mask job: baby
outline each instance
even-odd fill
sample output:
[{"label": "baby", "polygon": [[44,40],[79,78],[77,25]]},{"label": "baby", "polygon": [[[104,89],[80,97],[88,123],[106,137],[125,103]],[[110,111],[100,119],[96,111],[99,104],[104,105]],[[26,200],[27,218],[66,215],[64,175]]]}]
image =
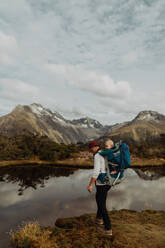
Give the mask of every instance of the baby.
[{"label": "baby", "polygon": [[[99,153],[103,156],[106,156],[108,161],[112,161],[113,157],[114,157],[113,154],[112,150],[110,149],[114,146],[114,142],[113,141],[109,139],[109,141],[108,139],[105,143],[105,149],[107,149],[102,151]],[[114,174],[118,173],[117,172],[116,168],[111,166],[110,170],[110,174],[114,175]]]}]

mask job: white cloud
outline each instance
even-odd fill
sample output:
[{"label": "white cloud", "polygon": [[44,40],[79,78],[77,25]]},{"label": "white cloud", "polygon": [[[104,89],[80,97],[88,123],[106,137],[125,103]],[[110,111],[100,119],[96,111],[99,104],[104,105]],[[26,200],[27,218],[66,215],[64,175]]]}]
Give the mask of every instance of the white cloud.
[{"label": "white cloud", "polygon": [[52,65],[47,65],[46,68],[51,72],[58,76],[60,76],[70,85],[77,88],[81,89],[81,90],[90,92],[98,96],[104,97],[121,98],[126,98],[130,96],[131,90],[130,86],[128,82],[120,81],[115,83],[113,79],[107,74],[105,74],[98,72],[84,69],[79,66],[51,64]]},{"label": "white cloud", "polygon": [[8,35],[0,31],[0,64],[5,65],[10,65],[14,63],[15,59],[14,58],[15,53],[16,55],[17,47],[17,42],[15,38],[15,37]]},{"label": "white cloud", "polygon": [[[39,103],[43,104],[44,107],[48,107],[53,110],[56,108],[53,106],[57,106],[60,101],[59,91],[56,92],[56,88],[53,89],[43,85],[43,86],[39,84],[32,84],[29,82],[24,81],[16,79],[2,78],[0,78],[0,103],[1,107],[0,110],[1,114],[9,113],[16,105],[20,104],[25,105],[23,104]],[[59,100],[57,104],[57,99]],[[54,96],[57,94],[57,97]]]},{"label": "white cloud", "polygon": [[[10,0],[5,0],[7,1],[0,1],[0,13],[1,15],[0,20],[3,19],[5,20],[8,25],[7,25],[10,30],[10,26],[12,26],[16,28],[16,29],[23,24],[25,24],[25,23],[31,14],[29,13],[31,13],[28,2],[27,0],[15,0],[13,5]],[[12,32],[16,30],[11,30]],[[11,22],[12,20],[12,24]]]},{"label": "white cloud", "polygon": [[[7,109],[11,108],[13,102],[22,104],[36,101],[54,110],[58,105],[66,114],[66,108],[71,117],[84,113],[102,121],[108,122],[113,118],[112,122],[126,120],[137,111],[145,109],[154,109],[165,114],[162,102],[164,98],[165,88],[164,84],[165,70],[165,34],[164,30],[165,20],[165,9],[164,0],[137,1],[127,0],[99,1],[95,0],[91,1],[85,0],[81,2],[61,0],[41,0],[35,1],[15,0],[11,8],[11,0],[0,1],[0,73],[2,78],[6,78],[12,86],[12,79],[17,82],[11,90],[4,92],[4,86],[0,88],[1,100],[1,113],[7,113]],[[18,81],[24,82],[29,89],[22,88]],[[23,91],[27,93],[16,94]],[[95,113],[95,106],[98,107]]]},{"label": "white cloud", "polygon": [[139,58],[139,54],[135,51],[129,51],[131,52],[127,53],[124,55],[123,56],[121,59],[122,59],[122,61],[125,65],[129,65],[137,62]]},{"label": "white cloud", "polygon": [[35,98],[35,95],[36,97],[38,93],[39,95],[39,89],[35,86],[31,85],[20,80],[12,79],[0,79],[0,85],[1,89],[0,93],[0,97],[3,98],[11,100],[15,102],[16,100],[17,102],[19,98],[20,102],[22,100],[26,101]]}]

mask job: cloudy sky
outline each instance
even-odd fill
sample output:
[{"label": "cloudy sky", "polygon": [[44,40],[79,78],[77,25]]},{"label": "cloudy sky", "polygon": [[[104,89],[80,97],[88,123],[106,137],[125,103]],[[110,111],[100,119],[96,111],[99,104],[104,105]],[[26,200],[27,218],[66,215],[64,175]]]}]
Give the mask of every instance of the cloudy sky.
[{"label": "cloudy sky", "polygon": [[105,124],[110,124],[129,120],[135,117],[140,110],[154,110],[165,114],[164,100],[165,94],[165,0],[80,0],[0,0],[0,116],[8,113],[18,104],[30,104],[34,102],[39,103],[46,107],[59,112],[68,118],[76,118],[87,116],[94,118]]}]

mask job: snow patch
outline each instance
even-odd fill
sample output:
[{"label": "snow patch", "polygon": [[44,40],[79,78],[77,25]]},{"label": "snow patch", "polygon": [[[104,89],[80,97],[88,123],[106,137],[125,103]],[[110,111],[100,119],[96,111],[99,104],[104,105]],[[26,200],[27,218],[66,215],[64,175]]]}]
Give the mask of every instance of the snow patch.
[{"label": "snow patch", "polygon": [[62,124],[66,125],[66,122],[65,121],[61,119],[56,116],[54,116],[53,120],[58,121]]},{"label": "snow patch", "polygon": [[95,126],[92,122],[90,125],[90,127],[95,128]]},{"label": "snow patch", "polygon": [[52,115],[49,111],[45,109],[40,105],[35,104],[31,104],[30,107],[33,113],[37,114],[39,116],[47,115],[52,116]]},{"label": "snow patch", "polygon": [[139,120],[143,120],[150,121],[151,120],[158,121],[157,118],[157,114],[153,112],[143,112],[139,114],[139,117],[138,115],[136,119]]},{"label": "snow patch", "polygon": [[153,120],[155,118],[149,114],[145,114],[147,115],[141,116],[137,119],[142,120]]},{"label": "snow patch", "polygon": [[83,123],[79,125],[82,127],[87,128],[88,127],[87,124],[83,124]]},{"label": "snow patch", "polygon": [[34,113],[40,116],[43,115],[41,113],[41,109],[38,109],[36,106],[32,105],[30,107],[33,113]]}]

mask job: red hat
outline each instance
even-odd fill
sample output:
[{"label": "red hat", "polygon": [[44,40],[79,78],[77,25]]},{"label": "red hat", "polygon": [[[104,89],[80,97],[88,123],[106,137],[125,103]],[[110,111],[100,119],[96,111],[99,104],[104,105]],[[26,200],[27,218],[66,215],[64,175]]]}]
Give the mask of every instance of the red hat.
[{"label": "red hat", "polygon": [[98,142],[96,141],[91,141],[88,146],[90,150],[92,147],[99,146]]}]

